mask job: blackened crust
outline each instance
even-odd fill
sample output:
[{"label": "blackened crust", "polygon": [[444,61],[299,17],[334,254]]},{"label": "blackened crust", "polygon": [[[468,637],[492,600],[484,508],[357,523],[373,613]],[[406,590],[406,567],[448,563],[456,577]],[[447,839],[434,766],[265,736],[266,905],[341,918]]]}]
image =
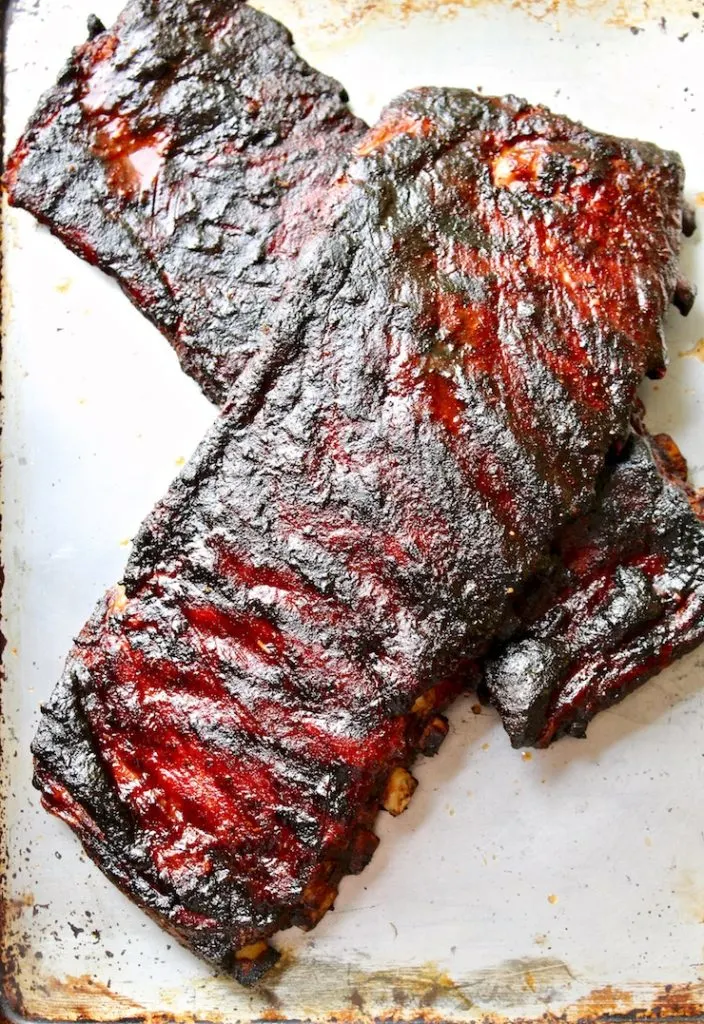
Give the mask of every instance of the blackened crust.
[{"label": "blackened crust", "polygon": [[90,40],[76,49],[57,83],[44,97],[8,162],[5,182],[10,202],[30,211],[81,256],[116,277],[130,299],[169,339],[185,368],[213,401],[222,402],[231,384],[268,331],[276,307],[294,278],[295,258],[316,220],[318,206],[334,169],[365,128],[349,111],[342,86],[311,68],[295,53],[290,33],[271,18],[235,0],[133,0],[109,32],[92,25]]},{"label": "blackened crust", "polygon": [[[131,847],[117,832],[109,836],[111,864],[124,866],[131,895],[157,883],[169,902],[161,917],[189,945],[223,965],[288,923],[311,927],[333,903],[340,876],[361,866],[375,843],[366,838],[380,800],[396,814],[414,791],[404,771],[440,708],[463,684],[463,660],[479,657],[505,621],[515,593],[540,569],[559,530],[591,507],[607,453],[627,429],[640,379],[663,364],[662,321],[677,280],[682,174],[678,158],[647,145],[603,136],[526,103],[438,89],[410,92],[390,107],[328,190],[296,284],[267,344],[242,374],[221,420],[138,534],[121,589],[108,596],[80,637],[67,663],[62,692],[75,694],[78,719],[56,704],[64,735],[83,722],[105,779],[136,830]],[[37,779],[49,807],[85,835],[95,814],[81,802],[87,820],[76,824],[77,781],[62,767],[46,717],[37,742]]]}]

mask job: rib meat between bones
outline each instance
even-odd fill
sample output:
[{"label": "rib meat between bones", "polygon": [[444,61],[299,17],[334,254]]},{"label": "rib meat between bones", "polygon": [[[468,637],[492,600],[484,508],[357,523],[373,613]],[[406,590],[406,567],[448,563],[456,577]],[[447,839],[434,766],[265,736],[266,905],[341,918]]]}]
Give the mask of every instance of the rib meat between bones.
[{"label": "rib meat between bones", "polygon": [[372,843],[367,831],[379,802],[397,797],[398,766],[409,761],[426,725],[408,730],[408,715],[422,716],[451,694],[464,659],[480,656],[507,616],[513,594],[536,572],[559,529],[590,507],[607,452],[627,431],[639,380],[663,367],[662,319],[675,288],[683,173],[678,158],[648,145],[605,137],[515,99],[495,100],[456,90],[418,90],[393,104],[328,192],[317,235],[301,257],[301,280],[264,348],[242,374],[225,413],[137,537],[121,590],[108,596],[80,636],[36,740],[37,778],[48,807],[71,823],[103,870],[196,951],[246,979],[267,964],[262,939],[292,922],[313,923],[332,903],[339,878]]},{"label": "rib meat between bones", "polygon": [[312,224],[332,171],[366,128],[350,111],[341,85],[311,68],[294,51],[291,36],[281,24],[236,0],[133,0],[110,31],[101,31],[75,50],[56,86],[47,92],[9,160],[5,181],[10,201],[29,210],[81,256],[115,276],[131,300],[169,339],[185,368],[213,401],[221,402],[270,321],[293,273],[297,252]]}]

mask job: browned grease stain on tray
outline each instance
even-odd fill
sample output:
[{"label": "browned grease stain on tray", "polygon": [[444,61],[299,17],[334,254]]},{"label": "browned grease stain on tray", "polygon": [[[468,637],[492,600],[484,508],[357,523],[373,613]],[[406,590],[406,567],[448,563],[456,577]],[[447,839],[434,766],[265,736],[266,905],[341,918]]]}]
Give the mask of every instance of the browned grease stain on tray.
[{"label": "browned grease stain on tray", "polygon": [[60,1018],[62,1012],[71,1013],[73,1019],[87,1019],[110,1020],[127,1017],[144,1016],[144,1008],[137,1002],[114,991],[105,984],[87,974],[77,976],[67,976],[60,980],[52,978],[48,979],[44,986],[54,1017]]},{"label": "browned grease stain on tray", "polygon": [[628,28],[648,23],[657,24],[663,19],[685,16],[690,17],[694,6],[692,0],[317,0],[314,5],[307,0],[253,0],[253,5],[271,14],[300,31],[320,32],[328,36],[346,33],[374,20],[402,22],[418,14],[425,14],[437,18],[449,19],[468,9],[497,8],[516,10],[536,20],[560,24],[561,16],[580,15],[587,16],[604,24]]},{"label": "browned grease stain on tray", "polygon": [[679,353],[680,357],[693,357],[698,359],[704,363],[704,337],[702,337],[690,348]]},{"label": "browned grease stain on tray", "polygon": [[[186,1013],[168,1012],[168,993],[164,992],[165,1009],[155,1014],[87,975],[59,979],[47,977],[38,982],[20,1010],[33,1019],[143,1022],[147,1024],[193,1024],[197,1021],[227,1024],[236,1020],[314,1022],[318,1024],[447,1024],[467,1019],[489,1024],[612,1024],[616,1020],[647,1021],[688,1020],[704,1017],[704,984],[664,985],[656,989],[642,984],[634,987],[634,992],[610,986],[598,988],[566,1006],[564,989],[575,980],[566,964],[550,957],[513,960],[455,978],[431,963],[413,968],[363,970],[328,961],[296,961],[284,955],[287,964],[274,970],[260,986],[245,997],[233,982],[221,976],[197,981],[192,989],[194,1011]],[[474,1001],[495,1006],[532,1002],[542,1003],[546,1010],[526,1019],[484,1009]],[[284,981],[298,1005],[289,1007],[277,1003],[276,991]],[[244,997],[235,1014],[226,1009],[232,989]],[[638,998],[638,990],[649,992],[649,1002]],[[560,1010],[546,1009],[556,1002]]]},{"label": "browned grease stain on tray", "polygon": [[[353,1009],[379,1012],[375,1008],[388,1007],[389,1011],[439,1008],[466,1012],[478,1004],[499,1006],[514,1004],[534,993],[543,1002],[572,985],[574,978],[569,966],[555,957],[532,957],[512,959],[481,970],[457,972],[455,977],[432,961],[419,966],[397,966],[374,970],[330,961],[305,959],[297,963],[284,955],[282,962],[262,982],[259,992],[271,1001],[278,1001],[285,990],[295,992],[301,1003],[307,1002],[318,1007],[332,1005],[342,992]],[[470,952],[465,950],[466,958],[470,959]]]},{"label": "browned grease stain on tray", "polygon": [[608,985],[593,990],[586,996],[579,999],[574,1005],[574,1010],[578,1012],[580,1016],[588,1019],[597,1018],[601,1015],[608,1014],[622,1014],[630,1012],[634,1004],[634,998],[632,992]]},{"label": "browned grease stain on tray", "polygon": [[[277,966],[255,990],[245,993],[229,978],[222,976],[200,979],[179,989],[161,990],[162,1013],[151,1013],[138,1003],[86,975],[59,979],[35,973],[19,1009],[32,1018],[48,1020],[92,1020],[96,1021],[135,1020],[148,1022],[205,1020],[217,1024],[228,1024],[232,1019],[233,994],[237,1000],[237,1017],[246,1006],[253,1020],[335,1021],[339,1024],[385,1020],[443,1022],[473,1018],[474,999],[493,1004],[523,999],[527,994],[544,1000],[573,979],[568,967],[559,960],[544,957],[509,961],[486,970],[471,973],[457,980],[431,962],[422,966],[367,970],[327,961],[295,961],[284,953],[284,966]],[[190,1013],[168,1012],[187,990],[199,1012]]]},{"label": "browned grease stain on tray", "polygon": [[[20,963],[27,950],[25,944],[21,941],[6,945],[7,936],[21,918],[26,909],[34,906],[34,896],[30,891],[11,898],[0,897],[0,977],[3,1003],[8,1005],[15,1012],[24,1016],[25,1008],[18,980]],[[0,1006],[0,1022],[4,1021],[2,1004]],[[4,876],[2,882],[3,890],[5,883]]]},{"label": "browned grease stain on tray", "polygon": [[669,1018],[675,1017],[690,1018],[704,1016],[704,984],[682,984],[680,985],[666,985],[662,987],[649,1011],[654,1018]]}]

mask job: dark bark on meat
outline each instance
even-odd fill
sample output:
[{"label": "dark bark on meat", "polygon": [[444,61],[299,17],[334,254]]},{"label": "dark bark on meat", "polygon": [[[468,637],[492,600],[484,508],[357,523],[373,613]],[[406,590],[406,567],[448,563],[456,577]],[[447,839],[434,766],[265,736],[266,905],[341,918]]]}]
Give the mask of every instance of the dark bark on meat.
[{"label": "dark bark on meat", "polygon": [[[289,34],[262,15],[235,5],[169,4],[131,6],[110,34],[95,18],[89,27],[92,44],[79,48],[57,87],[48,94],[9,164],[10,198],[30,209],[80,253],[116,275],[135,302],[170,337],[184,365],[213,399],[221,400],[250,353],[259,347],[272,303],[284,296],[295,260],[342,152],[359,138],[363,126],[348,113],[340,87],[311,70],[293,54]],[[510,692],[513,705],[514,741],[536,740],[583,727],[586,713],[571,705],[551,734],[544,725],[551,697],[565,690],[572,663],[544,644],[530,676],[528,710],[515,707],[526,691],[527,678],[516,679],[517,652],[526,664],[530,637],[514,643],[489,670],[497,703]],[[623,559],[603,507],[587,520],[600,545],[609,547],[614,602],[626,605],[643,633],[628,649],[630,686],[655,671],[650,651],[660,635],[660,618],[646,586]],[[571,586],[571,604],[586,612],[581,636],[594,636],[603,621],[588,603],[591,581],[562,566],[554,569],[531,607],[550,600],[558,579]],[[65,733],[61,741],[72,764],[87,765],[74,746],[85,725],[72,694],[64,692],[55,711]],[[430,710],[420,733],[415,718],[407,726],[405,763],[415,747],[431,754],[444,735],[444,720]],[[580,694],[590,713],[627,689],[621,667],[618,685],[593,671]],[[688,624],[658,652],[657,669],[697,640],[696,623]],[[498,174],[530,175],[537,154],[523,151],[521,140]],[[545,179],[557,172],[564,156],[559,147],[545,157]],[[694,297],[686,287],[677,287],[674,299],[685,313]],[[654,480],[645,472],[631,473],[634,487],[647,490]],[[84,802],[100,793],[96,774],[90,774]],[[109,846],[94,853],[105,868],[110,864]],[[108,798],[91,812],[104,819],[111,802]],[[613,631],[636,629],[630,622],[610,630],[611,649],[618,639]],[[432,391],[450,390],[439,373]],[[682,225],[688,234],[695,226],[685,210]],[[613,468],[615,481],[623,477],[623,461]],[[54,736],[50,745],[57,757],[61,745]],[[656,532],[657,508],[647,536]],[[132,47],[136,53],[125,63],[122,55]],[[687,537],[695,536],[690,515]],[[605,495],[618,486],[606,483]]]},{"label": "dark bark on meat", "polygon": [[663,366],[662,321],[677,281],[682,175],[678,158],[647,145],[605,137],[514,99],[499,101],[455,90],[421,90],[400,99],[366,137],[321,206],[320,229],[301,259],[299,282],[263,350],[241,375],[223,416],[141,531],[126,570],[124,589],[106,598],[80,636],[36,740],[37,778],[47,806],[72,824],[101,868],[196,951],[247,980],[235,953],[293,922],[311,927],[332,903],[339,879],[356,861],[381,799],[394,811],[404,803],[389,793],[389,776],[413,791],[404,771],[441,708],[466,678],[463,663],[482,654],[507,617],[513,593],[538,571],[556,534],[589,507],[607,452],[627,431],[639,380]]},{"label": "dark bark on meat", "polygon": [[529,588],[515,609],[515,635],[486,661],[483,687],[489,700],[496,706],[514,746],[545,746],[563,733],[584,736],[588,722],[597,712],[619,700],[704,639],[704,531],[701,496],[686,485],[686,464],[669,437],[648,438],[634,434],[617,460],[607,468],[596,509],[565,530],[556,548],[554,561],[540,583]]},{"label": "dark bark on meat", "polygon": [[[221,401],[249,355],[261,345],[275,304],[295,277],[296,257],[320,210],[325,184],[364,128],[346,109],[341,87],[310,69],[294,54],[288,33],[266,17],[230,1],[207,6],[193,0],[186,4],[160,0],[157,5],[132,4],[109,34],[94,18],[89,34],[97,42],[79,49],[57,87],[48,93],[9,164],[10,199],[32,210],[72,246],[116,276],[139,307],[166,332],[180,353],[184,366],[214,400]],[[694,293],[683,281],[675,290],[674,300],[684,314],[691,308]],[[694,212],[685,206],[681,218],[685,235],[694,231]]]},{"label": "dark bark on meat", "polygon": [[696,288],[687,280],[681,279],[677,284],[673,298],[673,302],[683,316],[687,316],[693,307],[696,296]]},{"label": "dark bark on meat", "polygon": [[93,21],[88,42],[77,48],[55,87],[45,95],[8,162],[5,180],[10,202],[29,210],[77,253],[116,277],[131,300],[169,339],[186,370],[213,401],[222,402],[234,378],[258,346],[294,273],[295,257],[316,219],[316,212],[332,172],[366,127],[349,112],[341,85],[314,70],[296,54],[287,29],[237,0],[134,0],[109,32]]},{"label": "dark bark on meat", "polygon": [[683,208],[682,223],[683,234],[688,238],[694,234],[697,226],[695,209],[689,204],[685,204]]},{"label": "dark bark on meat", "polygon": [[96,15],[90,14],[87,20],[88,41],[93,41],[97,36],[106,31],[106,27]]}]

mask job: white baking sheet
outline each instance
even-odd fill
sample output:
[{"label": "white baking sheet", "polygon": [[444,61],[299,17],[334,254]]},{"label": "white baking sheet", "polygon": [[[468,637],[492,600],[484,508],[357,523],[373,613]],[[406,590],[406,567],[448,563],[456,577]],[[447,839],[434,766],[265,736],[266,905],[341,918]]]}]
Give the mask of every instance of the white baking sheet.
[{"label": "white baking sheet", "polygon": [[[214,411],[180,370],[168,345],[106,278],[71,255],[25,213],[5,210],[5,307],[3,457],[6,670],[2,750],[7,784],[4,812],[8,844],[6,956],[13,962],[5,984],[26,1017],[115,1019],[158,1013],[207,1020],[370,1018],[478,1020],[490,1013],[512,1019],[566,1011],[570,1019],[650,1005],[672,984],[664,1014],[704,998],[704,652],[695,653],[593,723],[587,741],[563,740],[548,752],[515,753],[491,712],[474,715],[469,697],[455,707],[450,735],[437,759],[418,765],[420,787],[403,819],[380,819],[381,846],[367,872],[343,882],[335,910],[308,936],[293,930],[280,937],[285,961],[260,991],[246,992],[179,948],[111,886],[87,860],[67,828],[41,811],[31,784],[29,745],[41,702],[57,679],[67,648],[103,589],[119,578],[132,534],[212,421]],[[357,112],[370,119],[401,89],[423,83],[481,87],[488,93],[517,92],[604,130],[647,138],[680,151],[688,170],[688,194],[704,202],[704,12],[685,0],[645,4],[473,3],[257,0],[293,29],[304,57],[345,82]],[[6,145],[13,145],[41,90],[52,83],[71,45],[83,38],[86,15],[94,10],[108,25],[119,10],[116,0],[23,0],[12,8],[6,44]],[[644,388],[651,428],[671,430],[689,458],[695,480],[704,485],[704,360],[687,352],[704,336],[703,301],[686,321],[673,311],[668,329],[672,369],[665,381]],[[704,285],[700,230],[682,251],[685,271]]]}]

